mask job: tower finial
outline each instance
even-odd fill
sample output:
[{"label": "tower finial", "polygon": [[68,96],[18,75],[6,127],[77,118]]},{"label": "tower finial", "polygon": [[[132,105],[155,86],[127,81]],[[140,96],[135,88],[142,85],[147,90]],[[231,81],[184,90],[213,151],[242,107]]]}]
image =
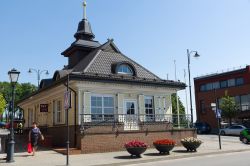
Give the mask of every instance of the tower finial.
[{"label": "tower finial", "polygon": [[86,0],[84,0],[83,5],[84,10],[83,13],[83,19],[87,19],[86,8],[87,8],[87,4]]}]

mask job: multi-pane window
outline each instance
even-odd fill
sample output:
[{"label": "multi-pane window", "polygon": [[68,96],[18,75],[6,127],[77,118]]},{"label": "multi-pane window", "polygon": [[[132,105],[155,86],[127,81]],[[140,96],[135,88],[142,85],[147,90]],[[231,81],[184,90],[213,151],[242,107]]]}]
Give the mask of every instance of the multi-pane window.
[{"label": "multi-pane window", "polygon": [[210,83],[206,84],[206,90],[212,90],[213,88],[213,83]]},{"label": "multi-pane window", "polygon": [[200,91],[202,92],[206,91],[206,85],[204,84],[200,86]]},{"label": "multi-pane window", "polygon": [[235,86],[235,79],[229,79],[228,82],[228,87],[232,87]]},{"label": "multi-pane window", "polygon": [[134,115],[135,113],[135,102],[131,102],[127,101],[126,104],[126,111],[127,115]]},{"label": "multi-pane window", "polygon": [[244,80],[241,76],[240,78],[236,78],[236,85],[239,86],[244,84]]},{"label": "multi-pane window", "polygon": [[214,82],[213,85],[213,89],[219,89],[220,87],[220,82]]},{"label": "multi-pane window", "polygon": [[54,119],[54,123],[56,124],[60,124],[64,123],[63,116],[62,101],[60,100],[55,100],[54,102],[53,100],[53,105]]},{"label": "multi-pane window", "polygon": [[154,120],[154,113],[155,115],[154,110],[153,101],[153,97],[149,96],[146,96],[145,99],[145,107],[146,119],[147,121],[151,121]]},{"label": "multi-pane window", "polygon": [[228,85],[226,84],[228,83],[227,80],[222,81],[220,83],[220,87],[223,88],[227,88]]},{"label": "multi-pane window", "polygon": [[240,77],[238,78],[236,78],[220,81],[203,84],[200,86],[200,90],[201,92],[208,91],[216,89],[231,87],[243,85],[244,83],[244,78]]},{"label": "multi-pane window", "polygon": [[133,71],[131,67],[125,64],[123,64],[119,66],[117,72],[117,73],[122,74],[124,74],[133,75]]},{"label": "multi-pane window", "polygon": [[249,110],[249,95],[242,95],[241,97],[240,95],[241,105],[241,109],[242,111],[246,111]]},{"label": "multi-pane window", "polygon": [[114,117],[114,98],[111,96],[91,96],[91,110],[92,120],[102,120],[112,118]]}]

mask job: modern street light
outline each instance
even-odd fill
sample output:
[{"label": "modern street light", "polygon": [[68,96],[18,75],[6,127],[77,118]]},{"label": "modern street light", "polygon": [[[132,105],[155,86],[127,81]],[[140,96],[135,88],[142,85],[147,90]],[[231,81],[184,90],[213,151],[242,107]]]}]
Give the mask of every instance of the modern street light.
[{"label": "modern street light", "polygon": [[49,71],[47,70],[43,70],[37,69],[29,68],[28,73],[36,72],[35,73],[37,74],[38,88],[39,88],[41,77],[41,76],[44,72],[46,75],[49,75]]},{"label": "modern street light", "polygon": [[9,163],[14,162],[14,143],[15,145],[14,136],[14,112],[15,108],[14,107],[15,91],[15,87],[19,77],[20,72],[15,69],[12,69],[12,70],[8,72],[9,77],[12,88],[12,99],[11,106],[12,104],[11,111],[11,115],[10,119],[11,117],[10,130],[10,137],[8,145],[7,156],[7,162]]},{"label": "modern street light", "polygon": [[193,57],[197,58],[200,57],[200,56],[197,51],[189,51],[189,49],[187,49],[188,66],[189,81],[189,86],[190,100],[190,104],[191,118],[191,124],[193,127],[193,113],[192,98],[191,84],[191,80],[190,67],[190,60],[191,54],[195,53],[194,54]]}]

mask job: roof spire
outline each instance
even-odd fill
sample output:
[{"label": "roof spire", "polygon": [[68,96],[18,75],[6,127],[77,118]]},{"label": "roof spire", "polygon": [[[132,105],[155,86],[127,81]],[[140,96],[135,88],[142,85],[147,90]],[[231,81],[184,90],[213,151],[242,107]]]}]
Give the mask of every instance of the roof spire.
[{"label": "roof spire", "polygon": [[84,9],[83,14],[83,19],[87,19],[87,13],[86,12],[87,4],[86,0],[84,0],[83,5],[83,11]]},{"label": "roof spire", "polygon": [[85,40],[93,40],[95,36],[92,31],[91,26],[87,19],[86,9],[87,5],[86,0],[84,0],[83,3],[83,19],[79,22],[77,31],[74,36],[78,41],[80,39]]}]

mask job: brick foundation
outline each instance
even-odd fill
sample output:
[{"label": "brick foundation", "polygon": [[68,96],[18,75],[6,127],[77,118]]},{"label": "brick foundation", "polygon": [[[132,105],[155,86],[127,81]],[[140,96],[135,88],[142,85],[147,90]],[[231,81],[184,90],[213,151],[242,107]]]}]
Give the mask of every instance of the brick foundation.
[{"label": "brick foundation", "polygon": [[180,129],[182,130],[152,131],[147,130],[141,131],[134,131],[128,132],[125,131],[119,132],[99,133],[86,133],[82,136],[79,135],[80,138],[81,148],[82,153],[96,153],[105,152],[120,151],[124,150],[124,144],[129,141],[134,140],[138,140],[142,141],[146,143],[151,147],[153,147],[152,143],[156,140],[161,139],[174,139],[179,145],[181,139],[187,137],[196,137],[196,133],[194,129]]}]

